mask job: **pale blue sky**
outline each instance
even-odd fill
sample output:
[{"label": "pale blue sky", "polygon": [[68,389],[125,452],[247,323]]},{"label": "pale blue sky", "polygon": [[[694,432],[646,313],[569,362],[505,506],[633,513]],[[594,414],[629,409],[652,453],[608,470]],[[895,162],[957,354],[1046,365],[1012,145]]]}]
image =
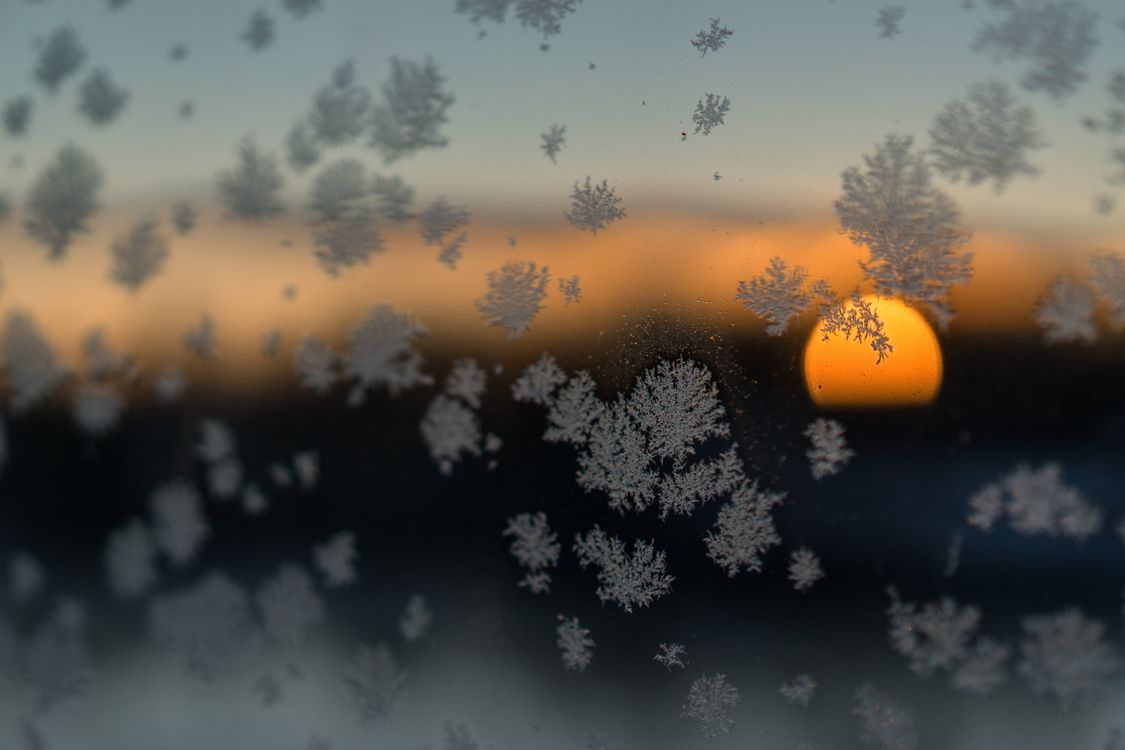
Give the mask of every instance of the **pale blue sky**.
[{"label": "pale blue sky", "polygon": [[[359,145],[328,151],[323,162],[356,155],[375,169],[400,174],[426,199],[442,193],[478,212],[563,211],[572,182],[588,174],[616,185],[628,208],[679,206],[752,215],[782,211],[830,221],[840,175],[889,131],[912,133],[921,143],[935,111],[974,82],[998,77],[1015,85],[1026,63],[997,64],[968,48],[977,29],[996,14],[986,9],[961,10],[959,0],[909,1],[900,37],[880,40],[874,22],[881,0],[708,0],[702,3],[655,0],[585,0],[544,54],[539,37],[510,18],[481,39],[466,17],[453,13],[453,0],[325,0],[324,9],[296,22],[273,0],[136,0],[114,13],[100,0],[0,0],[0,100],[31,92],[37,101],[30,134],[17,141],[0,135],[0,164],[23,154],[24,169],[1,171],[0,186],[18,200],[40,167],[62,143],[76,142],[94,153],[107,171],[106,206],[121,207],[188,196],[213,198],[216,174],[233,164],[236,144],[248,132],[281,157],[285,134],[340,61],[356,57],[360,82],[376,91],[386,76],[389,56],[436,58],[457,101],[450,110],[449,147],[408,157],[384,170],[376,153]],[[1112,21],[1125,13],[1119,2],[1087,0],[1102,15],[1088,85],[1062,103],[1015,88],[1020,98],[1033,106],[1050,147],[1033,155],[1043,175],[1018,179],[999,197],[987,186],[948,186],[972,223],[1121,230],[1125,207],[1108,219],[1093,214],[1094,194],[1114,191],[1102,180],[1109,141],[1080,127],[1080,116],[1099,113],[1109,104],[1104,85],[1120,54],[1125,35]],[[95,128],[76,114],[78,74],[51,97],[32,82],[33,41],[65,21],[75,25],[89,51],[86,67],[105,65],[132,94],[126,112],[108,128]],[[727,122],[709,135],[681,139],[697,100],[708,91],[731,97]],[[256,7],[266,7],[278,22],[278,42],[252,54],[238,36]],[[725,48],[702,59],[688,42],[712,15],[736,32]],[[540,135],[553,122],[567,125],[568,144],[554,166],[539,151]],[[289,204],[303,206],[309,178],[288,174]],[[167,50],[179,41],[191,48],[186,61],[172,63]],[[176,110],[185,98],[197,102],[196,117],[182,122]]]}]

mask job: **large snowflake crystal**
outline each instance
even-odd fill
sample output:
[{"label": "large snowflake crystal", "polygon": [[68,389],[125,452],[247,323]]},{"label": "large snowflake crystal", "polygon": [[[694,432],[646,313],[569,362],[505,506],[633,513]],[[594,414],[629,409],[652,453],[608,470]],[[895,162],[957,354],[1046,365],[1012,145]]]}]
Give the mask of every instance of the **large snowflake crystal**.
[{"label": "large snowflake crystal", "polygon": [[735,299],[742,302],[746,308],[770,321],[765,331],[771,336],[779,336],[786,331],[791,321],[805,311],[812,302],[813,296],[806,288],[808,273],[806,269],[800,266],[789,267],[781,257],[773,256],[763,274],[747,281],[740,281]]},{"label": "large snowflake crystal", "polygon": [[870,259],[860,263],[866,278],[873,280],[877,294],[902,298],[925,305],[943,328],[955,315],[949,301],[949,287],[970,279],[972,254],[958,254],[968,238],[958,228],[959,215],[957,207],[949,197],[931,185],[930,169],[922,157],[912,152],[913,138],[889,134],[872,155],[864,157],[864,169],[850,167],[842,173],[842,195],[833,205],[843,228],[853,243],[869,248]]},{"label": "large snowflake crystal", "polygon": [[626,544],[620,539],[609,535],[596,526],[584,535],[579,534],[575,536],[574,551],[582,568],[592,565],[599,569],[597,595],[602,602],[611,601],[621,606],[626,613],[632,613],[634,606],[647,607],[655,600],[669,592],[674,578],[666,573],[665,554],[655,549],[652,543],[639,540],[634,542],[631,556],[626,550]]},{"label": "large snowflake crystal", "polygon": [[380,151],[387,164],[425,148],[439,148],[448,145],[448,138],[441,133],[441,128],[448,120],[447,110],[455,101],[455,97],[444,90],[445,77],[440,74],[434,61],[428,58],[420,64],[392,56],[390,78],[382,87],[383,101],[374,107],[372,117],[373,129],[369,145]]},{"label": "large snowflake crystal", "polygon": [[954,183],[963,178],[972,186],[991,179],[996,193],[1000,193],[1011,179],[1019,175],[1035,176],[1041,171],[1027,160],[1028,152],[1046,146],[1036,126],[1034,114],[1030,107],[1017,105],[1006,84],[998,81],[972,84],[966,101],[956,100],[948,103],[935,117],[930,133],[934,167]]},{"label": "large snowflake crystal", "polygon": [[705,539],[709,557],[732,577],[743,571],[758,572],[762,567],[762,556],[772,547],[780,544],[781,539],[774,525],[771,510],[785,499],[785,493],[771,492],[760,490],[756,482],[745,481],[734,493],[730,501],[720,510],[714,529],[708,532]]},{"label": "large snowflake crystal", "polygon": [[533,319],[542,307],[541,302],[546,296],[550,270],[545,266],[540,270],[534,262],[511,261],[504,264],[499,271],[490,271],[487,275],[489,290],[484,296],[474,301],[479,313],[489,325],[505,327],[509,341],[519,338],[528,330]]},{"label": "large snowflake crystal", "polygon": [[609,186],[607,181],[603,180],[600,185],[592,184],[591,179],[588,175],[582,187],[576,181],[571,196],[571,209],[565,213],[566,220],[575,227],[581,230],[588,230],[596,235],[597,231],[605,228],[613,222],[626,216],[626,210],[620,206],[621,200]]},{"label": "large snowflake crystal", "polygon": [[724,119],[730,108],[730,101],[728,97],[710,93],[706,93],[704,99],[700,99],[692,116],[692,120],[695,124],[695,133],[710,134],[712,129],[724,123]]}]

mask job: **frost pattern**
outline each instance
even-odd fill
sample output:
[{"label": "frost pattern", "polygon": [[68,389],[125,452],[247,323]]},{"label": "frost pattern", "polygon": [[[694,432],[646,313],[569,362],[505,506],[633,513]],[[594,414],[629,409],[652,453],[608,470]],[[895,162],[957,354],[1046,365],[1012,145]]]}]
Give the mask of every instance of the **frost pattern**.
[{"label": "frost pattern", "polygon": [[60,85],[78,71],[86,60],[87,52],[82,44],[74,27],[70,25],[62,25],[53,30],[43,45],[33,73],[33,78],[51,94],[56,93]]},{"label": "frost pattern", "polygon": [[806,453],[810,464],[812,477],[817,480],[838,474],[851,460],[856,453],[848,447],[844,434],[844,426],[838,421],[825,418],[818,418],[809,424],[804,433],[813,446]]},{"label": "frost pattern", "polygon": [[483,19],[502,24],[509,9],[514,5],[516,17],[525,28],[530,28],[540,33],[545,39],[561,33],[561,24],[564,19],[575,11],[577,6],[583,0],[456,0],[455,12],[468,15],[472,23],[479,24]]},{"label": "frost pattern", "polygon": [[351,531],[342,531],[335,534],[322,544],[314,545],[312,554],[315,566],[320,573],[324,586],[330,589],[336,589],[354,584],[357,579],[355,564],[357,553],[355,547],[356,534]]},{"label": "frost pattern", "polygon": [[526,368],[522,374],[512,383],[511,390],[512,398],[517,401],[533,403],[545,406],[554,403],[554,392],[561,385],[567,381],[567,376],[562,370],[553,356],[545,352],[540,358]]},{"label": "frost pattern", "polygon": [[547,569],[557,567],[561,546],[557,540],[557,535],[550,530],[546,514],[541,511],[534,514],[522,513],[507,519],[507,525],[501,535],[513,538],[508,550],[526,572],[519,586],[528,588],[534,594],[549,592],[551,576]]},{"label": "frost pattern", "polygon": [[25,134],[29,126],[34,108],[34,100],[29,96],[23,95],[5,102],[3,110],[3,123],[8,136],[19,137]]},{"label": "frost pattern", "polygon": [[[451,205],[443,197],[439,197],[418,215],[418,223],[423,241],[428,245],[438,245],[443,247],[439,259],[451,268],[455,268],[460,256],[460,246],[464,243],[466,235],[458,231],[469,222],[469,211]],[[446,243],[446,235],[455,235],[451,242]]]},{"label": "frost pattern", "polygon": [[771,336],[780,336],[786,331],[791,321],[805,311],[812,302],[813,296],[805,287],[808,276],[807,270],[799,265],[790,269],[785,261],[778,256],[773,256],[763,274],[748,281],[740,281],[735,299],[742,302],[746,308],[770,321],[765,331]]},{"label": "frost pattern", "polygon": [[455,97],[444,90],[445,78],[439,72],[432,58],[427,57],[423,63],[417,63],[391,56],[391,76],[382,89],[383,101],[375,105],[372,115],[373,128],[369,144],[381,153],[386,164],[425,148],[440,148],[448,145],[448,138],[441,133],[442,126],[448,122],[447,110],[455,101]]},{"label": "frost pattern", "polygon": [[451,475],[454,464],[459,462],[463,454],[479,456],[481,452],[481,429],[477,415],[460,401],[439,393],[430,403],[423,417],[420,427],[421,434],[433,459],[437,464],[442,474]]},{"label": "frost pattern", "polygon": [[591,183],[591,178],[587,176],[582,187],[576,181],[571,196],[571,209],[565,213],[566,220],[577,229],[590,231],[596,236],[598,230],[604,229],[615,221],[626,217],[626,210],[620,205],[622,201],[608,185],[608,181],[603,179],[600,185]]},{"label": "frost pattern", "polygon": [[592,659],[595,642],[590,635],[590,631],[582,627],[577,617],[568,618],[558,614],[559,624],[556,629],[557,637],[557,644],[561,652],[560,657],[566,669],[571,671],[584,672]]},{"label": "frost pattern", "polygon": [[686,655],[686,649],[682,644],[676,643],[665,643],[663,642],[659,644],[659,651],[652,659],[670,670],[674,667],[683,668],[687,665],[684,659]]},{"label": "frost pattern", "polygon": [[425,598],[420,594],[415,593],[411,595],[404,610],[399,619],[398,625],[399,633],[407,643],[413,643],[425,637],[433,621],[433,615]]},{"label": "frost pattern", "polygon": [[1108,310],[1110,326],[1117,330],[1125,328],[1125,260],[1114,254],[1102,254],[1090,258],[1091,284],[1095,293]]},{"label": "frost pattern", "polygon": [[725,46],[727,38],[733,35],[733,31],[721,24],[721,18],[710,18],[708,28],[701,29],[691,41],[692,46],[698,50],[701,58],[706,56],[708,52],[714,52]]},{"label": "frost pattern", "polygon": [[254,596],[255,602],[262,616],[264,629],[279,645],[294,649],[301,644],[310,628],[324,621],[325,613],[323,601],[315,590],[311,576],[303,566],[293,563],[283,563],[273,577],[265,582]]},{"label": "frost pattern", "polygon": [[79,110],[92,123],[99,126],[109,124],[123,111],[129,99],[129,92],[121,86],[117,85],[107,70],[101,67],[92,71],[79,88]]},{"label": "frost pattern", "polygon": [[258,52],[274,43],[276,39],[276,22],[272,16],[263,9],[259,8],[252,13],[240,37],[247,44],[251,51]]},{"label": "frost pattern", "polygon": [[781,539],[774,525],[771,513],[772,508],[784,500],[786,493],[759,490],[757,482],[744,481],[734,493],[729,502],[720,509],[714,529],[706,533],[705,540],[709,557],[732,577],[743,571],[758,572],[762,567],[761,556],[772,547],[780,544]]},{"label": "frost pattern", "polygon": [[1081,542],[1101,532],[1104,518],[1102,510],[1087,500],[1080,491],[1063,483],[1061,465],[1050,463],[1036,469],[1020,466],[994,483],[985,486],[970,498],[968,523],[987,532],[1002,515],[1006,515],[1011,528],[1024,535],[1062,536]]},{"label": "frost pattern", "polygon": [[51,344],[28,313],[16,310],[9,313],[0,336],[0,358],[7,375],[12,411],[17,414],[25,412],[46,398],[66,380],[69,374],[58,362]]},{"label": "frost pattern", "polygon": [[852,713],[859,718],[861,729],[860,738],[865,745],[883,750],[915,750],[918,742],[913,713],[870,685],[864,684],[856,692]]},{"label": "frost pattern", "polygon": [[162,594],[151,601],[147,615],[148,632],[151,640],[182,660],[186,671],[209,680],[218,669],[244,653],[254,642],[253,624],[249,599],[244,590],[223,572],[215,571],[208,574],[192,587],[179,591]]},{"label": "frost pattern", "polygon": [[955,314],[949,302],[949,286],[967,281],[971,275],[971,254],[957,255],[958,249],[968,241],[958,229],[959,213],[952,199],[932,186],[929,168],[921,156],[912,153],[913,139],[908,136],[888,135],[872,155],[864,157],[865,170],[850,166],[842,175],[843,193],[834,205],[840,223],[852,242],[869,248],[870,260],[860,263],[866,278],[873,280],[877,294],[900,297],[925,305],[944,329]]},{"label": "frost pattern", "polygon": [[545,155],[554,163],[558,154],[566,144],[565,125],[554,124],[550,126],[549,130],[541,135],[542,142],[541,147]]},{"label": "frost pattern", "polygon": [[559,290],[564,298],[564,305],[568,306],[572,303],[576,304],[580,303],[582,294],[580,285],[581,281],[579,275],[574,275],[568,278],[560,278],[558,281]]},{"label": "frost pattern", "polygon": [[506,328],[508,340],[519,339],[528,329],[533,319],[542,308],[549,279],[549,268],[545,266],[540,270],[534,261],[508,261],[497,271],[488,271],[487,278],[489,289],[483,297],[473,300],[478,312],[490,326],[501,326]]},{"label": "frost pattern", "polygon": [[729,733],[734,723],[732,712],[739,702],[740,696],[738,689],[730,683],[724,674],[708,675],[704,674],[694,680],[690,687],[681,716],[696,721],[700,734],[705,738],[712,738]]},{"label": "frost pattern", "polygon": [[1019,81],[1026,90],[1042,91],[1057,102],[1073,94],[1088,77],[1085,66],[1097,43],[1094,31],[1097,15],[1073,0],[1019,0],[1002,4],[1008,15],[1000,22],[986,24],[978,33],[972,44],[973,50],[988,54],[996,61],[1026,59],[1031,65]]},{"label": "frost pattern", "polygon": [[407,313],[398,311],[391,305],[381,304],[372,308],[350,331],[350,347],[344,358],[344,364],[347,375],[358,380],[348,400],[354,404],[362,403],[366,391],[375,386],[385,386],[392,396],[417,385],[429,384],[433,381],[421,371],[422,357],[414,347],[415,339],[427,333],[427,329]]},{"label": "frost pattern", "polygon": [[1035,693],[1049,695],[1055,698],[1063,710],[1094,702],[1104,692],[1104,682],[1116,673],[1120,663],[1114,647],[1104,640],[1105,626],[1100,621],[1087,618],[1079,609],[1071,608],[1053,614],[1024,617],[1021,622],[1025,637],[1020,644],[1021,657],[1017,668]]},{"label": "frost pattern", "polygon": [[24,227],[29,236],[47,247],[49,259],[58,260],[64,257],[74,235],[89,232],[88,221],[99,208],[98,194],[104,182],[104,172],[89,154],[74,145],[68,145],[60,149],[53,162],[45,167],[31,187],[25,209],[27,216]]},{"label": "frost pattern", "polygon": [[817,555],[810,549],[805,546],[793,551],[790,557],[789,568],[789,578],[795,590],[803,592],[808,590],[819,580],[825,576]]},{"label": "frost pattern", "polygon": [[885,6],[879,9],[876,17],[875,24],[879,31],[879,37],[885,39],[891,39],[897,36],[901,33],[901,29],[900,24],[905,16],[906,10],[905,6]]},{"label": "frost pattern", "polygon": [[201,546],[211,535],[211,530],[202,509],[200,495],[193,486],[183,480],[174,480],[156,488],[150,499],[150,513],[152,517],[152,538],[157,548],[165,554],[174,566],[184,567],[195,559]]},{"label": "frost pattern", "polygon": [[363,131],[371,104],[371,94],[355,82],[355,62],[349,58],[333,71],[331,83],[315,92],[308,122],[316,139],[321,143],[332,146],[347,143],[358,137]]},{"label": "frost pattern", "polygon": [[1093,343],[1097,338],[1097,330],[1094,320],[1096,301],[1093,291],[1085,284],[1069,276],[1061,276],[1051,283],[1045,294],[1038,302],[1034,312],[1034,320],[1043,333],[1044,341],[1048,344],[1071,343]]},{"label": "frost pattern", "polygon": [[367,724],[388,718],[402,698],[408,678],[407,673],[401,670],[389,648],[382,642],[373,647],[360,644],[348,663],[343,676],[344,682],[349,691],[362,723]]},{"label": "frost pattern", "polygon": [[275,156],[260,151],[251,137],[245,137],[238,148],[239,162],[235,169],[221,174],[218,183],[220,197],[230,218],[256,222],[279,215],[284,208],[279,195],[285,182]]},{"label": "frost pattern", "polygon": [[634,606],[645,607],[669,592],[674,578],[666,573],[665,554],[656,550],[651,542],[634,541],[632,554],[627,554],[625,542],[607,534],[596,526],[585,535],[579,534],[575,536],[574,551],[582,568],[592,565],[599,569],[597,595],[602,602],[612,601],[621,606],[626,613],[631,613]]},{"label": "frost pattern", "polygon": [[156,549],[153,539],[143,521],[139,519],[133,519],[123,527],[111,533],[107,539],[105,555],[106,576],[110,590],[117,596],[123,598],[136,598],[150,591],[157,583],[159,576],[156,566]]},{"label": "frost pattern", "polygon": [[383,242],[379,227],[377,210],[364,167],[358,160],[349,159],[340,161],[325,168],[315,179],[308,207],[314,216],[313,235],[316,259],[321,268],[332,276],[338,275],[340,270],[367,263],[371,256],[383,250]]},{"label": "frost pattern", "polygon": [[804,707],[808,706],[815,694],[817,688],[817,684],[813,676],[807,673],[803,673],[798,675],[791,681],[782,684],[779,689],[779,693],[790,703]]},{"label": "frost pattern", "polygon": [[72,398],[72,418],[79,431],[92,437],[101,436],[113,430],[119,425],[124,408],[124,399],[117,389],[107,384],[87,382],[77,388]]},{"label": "frost pattern", "polygon": [[157,219],[151,217],[140,220],[126,233],[119,236],[112,244],[113,266],[110,273],[110,279],[132,292],[136,291],[161,271],[169,255],[167,242],[159,232]]},{"label": "frost pattern", "polygon": [[322,394],[328,392],[338,379],[336,368],[338,356],[323,340],[314,335],[308,335],[302,341],[294,354],[294,366],[302,387]]},{"label": "frost pattern", "polygon": [[710,93],[706,93],[704,99],[700,99],[692,116],[692,120],[695,124],[695,133],[701,132],[705,135],[709,135],[714,127],[724,124],[724,119],[730,108],[730,101],[728,97]]},{"label": "frost pattern", "polygon": [[964,177],[970,186],[992,179],[996,193],[1001,193],[1009,181],[1020,175],[1035,176],[1041,171],[1028,161],[1028,152],[1046,145],[1037,128],[1034,114],[1030,107],[1017,105],[1006,84],[998,81],[972,84],[966,100],[951,101],[936,115],[929,131],[934,168],[955,183]]}]

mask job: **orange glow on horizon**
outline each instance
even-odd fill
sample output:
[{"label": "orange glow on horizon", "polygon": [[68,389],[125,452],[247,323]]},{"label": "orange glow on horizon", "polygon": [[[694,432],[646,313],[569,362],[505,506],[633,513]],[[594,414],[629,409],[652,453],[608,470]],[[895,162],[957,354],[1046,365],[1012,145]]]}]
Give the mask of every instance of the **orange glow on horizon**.
[{"label": "orange glow on horizon", "polygon": [[864,300],[874,304],[894,350],[879,363],[870,345],[836,336],[824,341],[821,324],[814,330],[805,349],[804,370],[807,388],[814,402],[820,407],[926,406],[936,398],[942,381],[942,354],[936,335],[920,313],[898,300],[865,296]]}]

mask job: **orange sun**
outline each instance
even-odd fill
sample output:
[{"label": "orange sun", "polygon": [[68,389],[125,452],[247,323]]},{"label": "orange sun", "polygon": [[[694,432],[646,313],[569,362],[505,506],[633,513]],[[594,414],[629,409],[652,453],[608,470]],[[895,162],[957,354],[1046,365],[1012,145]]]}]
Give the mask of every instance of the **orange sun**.
[{"label": "orange sun", "polygon": [[933,401],[939,390],[942,378],[942,358],[939,343],[931,327],[916,310],[899,301],[867,295],[863,299],[874,304],[894,351],[876,365],[876,354],[868,344],[845,339],[837,335],[823,341],[822,325],[818,325],[806,346],[804,357],[805,380],[811,397],[816,404],[823,407],[925,406]]}]

